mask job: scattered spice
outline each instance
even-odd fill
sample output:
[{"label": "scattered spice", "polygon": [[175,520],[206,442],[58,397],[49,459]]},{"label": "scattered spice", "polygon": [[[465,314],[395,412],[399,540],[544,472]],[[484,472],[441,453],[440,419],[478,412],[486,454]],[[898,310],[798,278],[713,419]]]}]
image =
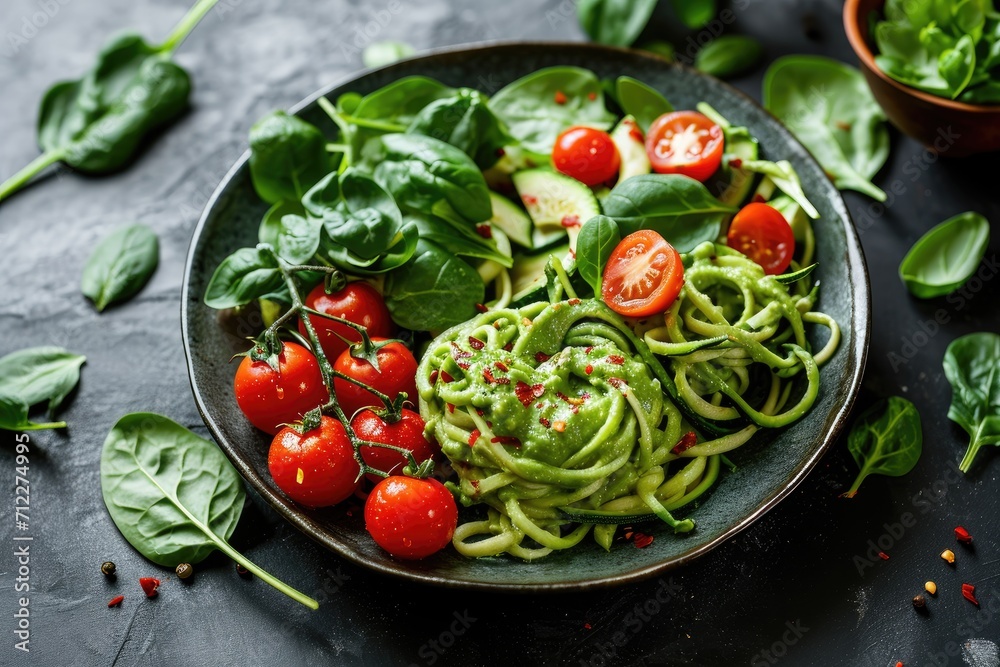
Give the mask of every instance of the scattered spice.
[{"label": "scattered spice", "polygon": [[510,352],[508,351],[512,351],[513,347],[513,342],[510,342],[503,346],[504,350]]},{"label": "scattered spice", "polygon": [[592,627],[590,623],[589,622],[585,622],[584,624],[584,628],[588,630],[590,630]]},{"label": "scattered spice", "polygon": [[491,439],[491,443],[515,446],[516,447],[521,447],[521,442],[517,437],[511,436],[497,436]]},{"label": "scattered spice", "polygon": [[116,607],[121,605],[124,599],[124,595],[118,595],[110,600],[108,603],[108,608]]},{"label": "scattered spice", "polygon": [[110,561],[102,562],[101,568],[101,572],[106,576],[111,577],[115,575],[116,571],[116,567],[115,563]]},{"label": "scattered spice", "polygon": [[147,598],[152,598],[157,596],[159,587],[161,583],[159,579],[152,577],[143,577],[138,580],[140,585]]},{"label": "scattered spice", "polygon": [[539,423],[545,427],[548,428],[552,427],[551,426],[551,421],[544,417],[540,417],[539,419]]},{"label": "scattered spice", "polygon": [[194,571],[192,565],[188,563],[181,563],[175,568],[175,572],[180,579],[187,579],[191,577]]},{"label": "scattered spice", "polygon": [[441,378],[444,383],[449,383],[453,381],[455,379],[447,372],[442,370],[440,374]]},{"label": "scattered spice", "polygon": [[436,369],[431,372],[429,376],[429,380],[430,384],[435,384],[438,378],[439,373],[440,372]]},{"label": "scattered spice", "polygon": [[509,372],[509,367],[501,361],[496,361],[493,366],[498,370],[502,372]]},{"label": "scattered spice", "polygon": [[568,100],[567,96],[561,91],[556,90],[554,97],[555,104],[564,105]]},{"label": "scattered spice", "polygon": [[932,595],[936,595],[937,589],[936,583],[932,581],[927,581],[924,586],[925,591]]},{"label": "scattered spice", "polygon": [[975,586],[967,583],[962,583],[962,594],[964,598],[979,608],[980,604],[975,596]]},{"label": "scattered spice", "polygon": [[878,551],[878,555],[882,560],[889,560],[889,555],[882,551]]},{"label": "scattered spice", "polygon": [[251,579],[252,575],[249,570],[244,567],[240,564],[236,562],[236,570],[239,576],[245,579]]},{"label": "scattered spice", "polygon": [[550,359],[550,355],[548,355],[540,351],[535,354],[535,358],[538,363],[542,363]]},{"label": "scattered spice", "polygon": [[735,158],[729,161],[729,167],[736,169],[740,169],[742,166],[742,160],[739,158]]},{"label": "scattered spice", "polygon": [[955,555],[953,551],[949,549],[945,549],[939,556],[948,563],[951,564],[955,564]]},{"label": "scattered spice", "polygon": [[552,427],[555,431],[560,432],[564,432],[566,427],[566,422],[561,420],[553,422]]},{"label": "scattered spice", "polygon": [[452,415],[455,411],[455,405],[453,404],[448,403],[447,406],[449,413],[452,413]]},{"label": "scattered spice", "polygon": [[580,304],[581,303],[581,299],[577,298],[572,298],[567,301],[567,303],[571,306],[575,306]]},{"label": "scattered spice", "polygon": [[486,239],[491,239],[493,236],[491,226],[487,223],[483,224],[476,225],[476,230],[478,234],[482,237]]},{"label": "scattered spice", "polygon": [[585,367],[585,373],[588,375],[592,374],[593,370],[593,366],[589,364]]},{"label": "scattered spice", "polygon": [[470,434],[468,441],[469,447],[473,447],[476,441],[481,437],[481,433],[478,429],[474,429]]},{"label": "scattered spice", "polygon": [[483,349],[485,345],[484,341],[481,340],[472,336],[470,336],[468,340],[470,346],[474,349],[479,350]]},{"label": "scattered spice", "polygon": [[902,661],[898,661],[896,664],[896,667],[904,667],[904,663]]},{"label": "scattered spice", "polygon": [[912,600],[913,607],[917,610],[922,610],[926,608],[926,598],[922,595],[917,594]]},{"label": "scattered spice", "polygon": [[483,313],[484,313],[488,312],[488,308],[484,305],[480,303],[476,303],[475,306],[478,312]]},{"label": "scattered spice", "polygon": [[627,385],[626,381],[624,379],[616,377],[608,378],[607,382],[611,385],[620,390]]},{"label": "scattered spice", "polygon": [[634,543],[636,547],[641,549],[649,546],[654,541],[654,537],[640,532],[634,532]]},{"label": "scattered spice", "polygon": [[697,436],[695,432],[689,431],[683,435],[676,445],[672,448],[671,453],[677,455],[681,454],[695,445],[697,441]]},{"label": "scattered spice", "polygon": [[625,358],[620,355],[609,355],[606,359],[608,362],[617,365],[623,365],[625,362]]},{"label": "scattered spice", "polygon": [[972,536],[965,528],[961,526],[957,526],[954,530],[955,536],[957,541],[963,544],[971,544],[972,540]]}]

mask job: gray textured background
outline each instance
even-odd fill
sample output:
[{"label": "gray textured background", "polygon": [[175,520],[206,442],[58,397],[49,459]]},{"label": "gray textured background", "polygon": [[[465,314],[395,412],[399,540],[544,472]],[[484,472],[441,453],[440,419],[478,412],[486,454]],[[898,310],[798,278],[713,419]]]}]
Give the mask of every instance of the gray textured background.
[{"label": "gray textured background", "polygon": [[[856,472],[840,442],[792,497],[750,529],[694,565],[671,575],[680,592],[662,609],[648,602],[660,584],[655,581],[599,593],[524,598],[442,591],[386,580],[346,564],[320,549],[252,497],[233,544],[275,575],[326,600],[317,613],[298,606],[258,581],[244,582],[220,556],[203,563],[191,586],[171,579],[155,602],[143,600],[135,579],[163,571],[140,558],[117,533],[99,498],[98,461],[101,442],[119,415],[138,410],[157,411],[205,434],[193,405],[182,357],[178,314],[183,260],[191,230],[215,185],[243,150],[252,121],[362,67],[356,32],[391,6],[389,2],[223,0],[178,52],[195,81],[192,111],[150,146],[128,171],[105,178],[86,178],[62,169],[0,206],[0,240],[7,255],[0,265],[0,354],[37,344],[59,344],[88,356],[80,387],[63,413],[71,429],[31,435],[31,653],[14,651],[13,434],[0,434],[0,568],[0,664],[65,665],[429,665],[433,664],[860,665],[964,665],[959,644],[971,638],[1000,639],[997,470],[994,452],[984,452],[975,474],[961,479],[948,467],[964,450],[964,435],[944,418],[950,393],[939,363],[948,341],[964,332],[999,329],[997,281],[988,278],[960,299],[915,302],[894,276],[900,258],[923,230],[955,213],[974,208],[1000,221],[994,158],[927,162],[919,145],[894,133],[892,157],[876,182],[903,192],[885,209],[848,194],[872,270],[875,319],[864,403],[876,395],[900,393],[917,403],[925,419],[925,455],[914,472],[903,479],[872,478],[855,501],[837,500]],[[188,7],[184,0],[4,0],[0,8],[0,176],[7,176],[37,155],[33,129],[38,100],[53,81],[81,74],[110,32],[132,27],[155,41],[163,36]],[[374,38],[407,40],[419,49],[495,39],[581,39],[570,2],[403,0]],[[154,227],[161,239],[161,268],[136,300],[98,316],[78,291],[81,268],[94,243],[122,223],[138,220]],[[822,52],[851,62],[836,1],[738,0],[735,29],[766,40],[768,60],[790,52]],[[960,521],[976,535],[976,550],[959,550],[958,568],[948,571],[937,556]],[[909,600],[930,577],[942,588],[928,617],[914,615]],[[859,573],[855,562],[881,537],[892,557]],[[646,36],[668,36],[685,50],[686,39],[661,12]],[[978,612],[957,593],[962,580],[977,584],[983,608]],[[112,586],[97,571],[102,560],[116,560],[121,576]],[[758,99],[761,69],[735,83]],[[950,320],[930,337],[921,333],[939,310]],[[51,15],[34,33],[23,24],[47,7]],[[909,511],[917,525],[899,533],[893,526]],[[106,601],[120,592],[127,596],[123,608],[108,610]],[[895,366],[888,355],[909,352],[913,358]],[[23,33],[28,40],[14,51],[9,35]]]}]

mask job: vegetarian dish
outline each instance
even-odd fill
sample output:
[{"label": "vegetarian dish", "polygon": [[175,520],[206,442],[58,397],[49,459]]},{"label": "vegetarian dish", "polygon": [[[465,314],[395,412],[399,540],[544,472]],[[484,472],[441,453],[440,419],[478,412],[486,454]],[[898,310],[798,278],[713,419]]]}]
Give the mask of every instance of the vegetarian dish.
[{"label": "vegetarian dish", "polygon": [[[592,538],[610,550],[620,527],[661,520],[679,534],[696,529],[689,513],[733,463],[725,456],[764,429],[788,427],[810,409],[820,391],[820,367],[837,351],[839,325],[818,309],[819,289],[810,279],[816,242],[810,222],[818,217],[791,164],[759,145],[749,129],[732,124],[707,104],[677,111],[658,91],[628,76],[609,82],[577,67],[551,67],[518,79],[492,96],[421,77],[404,78],[363,96],[354,92],[318,102],[332,122],[323,128],[277,111],[251,129],[250,175],[258,195],[271,206],[261,221],[258,246],[238,250],[223,261],[209,283],[204,302],[215,309],[260,307],[267,323],[239,364],[234,382],[237,403],[252,425],[274,436],[267,461],[274,482],[289,498],[308,507],[329,507],[357,494],[365,497],[365,524],[376,543],[398,558],[424,558],[449,545],[470,558],[503,554],[531,560]],[[814,350],[808,327],[828,330]]]}]

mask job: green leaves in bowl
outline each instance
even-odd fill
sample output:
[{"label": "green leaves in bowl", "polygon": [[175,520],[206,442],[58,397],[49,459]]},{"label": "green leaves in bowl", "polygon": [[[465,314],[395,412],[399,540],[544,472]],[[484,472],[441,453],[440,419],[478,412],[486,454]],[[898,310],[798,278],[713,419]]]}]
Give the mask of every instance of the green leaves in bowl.
[{"label": "green leaves in bowl", "polygon": [[107,237],[94,249],[85,266],[81,284],[82,293],[93,301],[97,311],[103,311],[109,304],[125,300],[136,294],[148,281],[157,267],[159,255],[158,238],[147,226],[134,224],[120,228]]},{"label": "green leaves in bowl", "polygon": [[763,53],[763,48],[757,40],[747,36],[739,35],[724,35],[717,38],[707,44],[697,53],[694,64],[695,68],[705,73],[722,78],[737,75],[754,68],[760,60]]},{"label": "green leaves in bowl", "polygon": [[920,415],[913,403],[901,397],[893,396],[877,402],[859,416],[848,435],[848,449],[861,470],[851,488],[843,496],[849,498],[854,497],[865,478],[872,473],[890,476],[903,476],[914,468],[922,452],[922,432]]},{"label": "green leaves in bowl", "polygon": [[273,204],[283,201],[293,201],[301,199],[309,189],[330,172],[334,166],[330,155],[326,149],[326,138],[317,127],[283,111],[275,111],[258,120],[251,128],[249,138],[251,153],[249,164],[251,176],[255,190],[264,201]]},{"label": "green leaves in bowl", "polygon": [[646,84],[634,78],[627,76],[621,76],[616,80],[615,93],[618,103],[625,115],[632,115],[641,129],[646,132],[653,122],[660,116],[675,110],[670,102],[658,91]]},{"label": "green leaves in bowl", "polygon": [[0,428],[10,430],[33,430],[66,427],[66,422],[34,423],[27,420],[30,406],[46,401],[50,417],[79,382],[80,368],[86,360],[84,356],[72,353],[60,347],[43,346],[18,350],[0,358]]},{"label": "green leaves in bowl", "polygon": [[899,266],[899,276],[913,295],[925,299],[946,295],[958,288],[976,271],[986,252],[990,236],[989,223],[980,213],[966,212],[948,219],[934,227],[921,237],[910,249]]},{"label": "green leaves in bowl", "polygon": [[594,295],[598,297],[602,294],[602,276],[603,270],[612,252],[622,239],[617,223],[610,217],[603,215],[598,215],[583,224],[578,237],[575,256],[577,269],[581,275],[594,290]]},{"label": "green leaves in bowl", "polygon": [[960,470],[968,473],[980,448],[985,445],[1000,445],[1000,334],[983,332],[970,334],[957,339],[948,346],[943,362],[945,374],[952,387],[953,394],[947,417],[962,427],[970,436],[968,448],[960,464]]}]

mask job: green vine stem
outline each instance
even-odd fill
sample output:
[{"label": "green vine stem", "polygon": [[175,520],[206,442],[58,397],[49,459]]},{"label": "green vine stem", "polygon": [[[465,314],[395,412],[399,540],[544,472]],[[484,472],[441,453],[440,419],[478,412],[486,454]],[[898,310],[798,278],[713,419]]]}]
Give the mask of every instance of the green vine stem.
[{"label": "green vine stem", "polygon": [[62,151],[51,150],[43,153],[0,185],[0,202],[19,190],[35,176],[46,168],[60,161],[65,157]]},{"label": "green vine stem", "polygon": [[169,57],[212,8],[217,4],[218,0],[198,0],[176,26],[157,50]]},{"label": "green vine stem", "polygon": [[233,548],[224,540],[220,539],[216,544],[217,548],[263,581],[291,598],[313,610],[317,610],[320,606],[317,601],[294,588],[286,584],[255,564]]}]

